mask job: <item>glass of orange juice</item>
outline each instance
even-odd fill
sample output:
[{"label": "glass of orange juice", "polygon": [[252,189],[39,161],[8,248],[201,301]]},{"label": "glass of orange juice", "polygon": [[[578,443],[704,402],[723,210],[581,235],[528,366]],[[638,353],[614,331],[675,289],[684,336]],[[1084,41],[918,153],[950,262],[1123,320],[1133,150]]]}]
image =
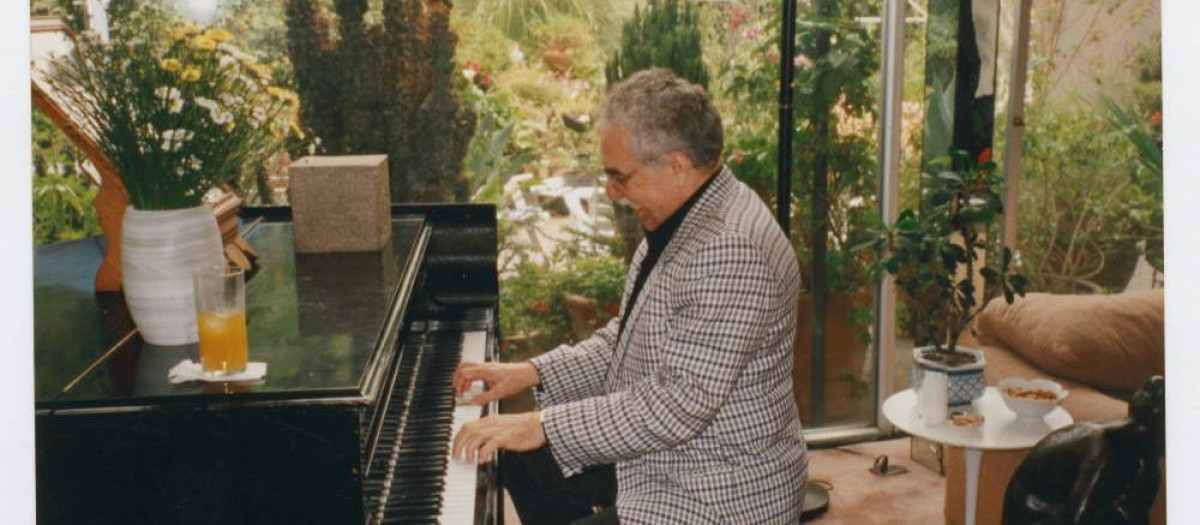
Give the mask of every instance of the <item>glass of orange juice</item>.
[{"label": "glass of orange juice", "polygon": [[248,360],[248,344],[246,332],[244,271],[236,268],[199,272],[193,275],[201,365],[205,373],[219,376],[244,371]]}]

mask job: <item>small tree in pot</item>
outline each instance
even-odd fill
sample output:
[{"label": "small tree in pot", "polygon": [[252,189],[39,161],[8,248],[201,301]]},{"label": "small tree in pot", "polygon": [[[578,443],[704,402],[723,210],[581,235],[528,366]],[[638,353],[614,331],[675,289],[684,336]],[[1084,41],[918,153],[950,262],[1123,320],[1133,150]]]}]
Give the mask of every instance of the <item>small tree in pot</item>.
[{"label": "small tree in pot", "polygon": [[872,268],[876,274],[888,273],[895,276],[895,285],[907,303],[914,318],[916,342],[919,346],[914,352],[914,387],[920,383],[922,368],[953,372],[964,369],[978,369],[978,377],[965,378],[974,385],[956,388],[952,376],[950,404],[966,403],[983,393],[982,373],[983,358],[980,352],[957,348],[958,338],[978,313],[976,294],[976,280],[981,277],[990,294],[1001,293],[1010,304],[1018,294],[1024,296],[1027,278],[1014,270],[1012,252],[1006,247],[997,250],[997,256],[981,262],[979,251],[987,246],[989,231],[1004,212],[1001,196],[1002,177],[997,174],[988,149],[976,161],[972,161],[965,151],[956,151],[933,165],[950,168],[935,174],[924,174],[919,210],[902,210],[893,226],[879,228],[872,244],[881,255]]}]

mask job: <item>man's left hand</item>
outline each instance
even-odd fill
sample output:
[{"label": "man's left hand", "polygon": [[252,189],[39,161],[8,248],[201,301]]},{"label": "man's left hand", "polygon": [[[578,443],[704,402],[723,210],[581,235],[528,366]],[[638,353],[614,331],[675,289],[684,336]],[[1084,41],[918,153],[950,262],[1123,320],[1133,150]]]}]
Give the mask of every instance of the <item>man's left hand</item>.
[{"label": "man's left hand", "polygon": [[529,413],[493,415],[465,424],[454,438],[452,457],[464,461],[476,462],[480,464],[488,462],[496,451],[501,450],[524,452],[537,449],[547,443],[539,411]]}]

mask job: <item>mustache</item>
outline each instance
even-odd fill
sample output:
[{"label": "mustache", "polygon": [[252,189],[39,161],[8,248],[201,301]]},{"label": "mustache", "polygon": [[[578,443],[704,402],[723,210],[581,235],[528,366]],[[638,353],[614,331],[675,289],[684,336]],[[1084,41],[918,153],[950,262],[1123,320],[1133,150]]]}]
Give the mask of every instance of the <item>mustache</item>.
[{"label": "mustache", "polygon": [[641,207],[638,204],[630,200],[625,197],[621,197],[616,200],[615,204],[622,206],[624,206],[636,211]]}]

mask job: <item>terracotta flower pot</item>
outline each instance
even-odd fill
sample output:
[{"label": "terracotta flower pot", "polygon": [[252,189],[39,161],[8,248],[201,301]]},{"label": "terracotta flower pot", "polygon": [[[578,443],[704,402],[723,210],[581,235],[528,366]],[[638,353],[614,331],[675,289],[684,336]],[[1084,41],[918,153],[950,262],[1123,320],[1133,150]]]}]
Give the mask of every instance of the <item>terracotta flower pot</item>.
[{"label": "terracotta flower pot", "polygon": [[576,341],[581,341],[591,336],[594,331],[604,326],[610,319],[618,314],[619,304],[615,303],[597,306],[596,300],[571,293],[565,293],[564,298],[564,304],[570,319],[572,334]]}]

